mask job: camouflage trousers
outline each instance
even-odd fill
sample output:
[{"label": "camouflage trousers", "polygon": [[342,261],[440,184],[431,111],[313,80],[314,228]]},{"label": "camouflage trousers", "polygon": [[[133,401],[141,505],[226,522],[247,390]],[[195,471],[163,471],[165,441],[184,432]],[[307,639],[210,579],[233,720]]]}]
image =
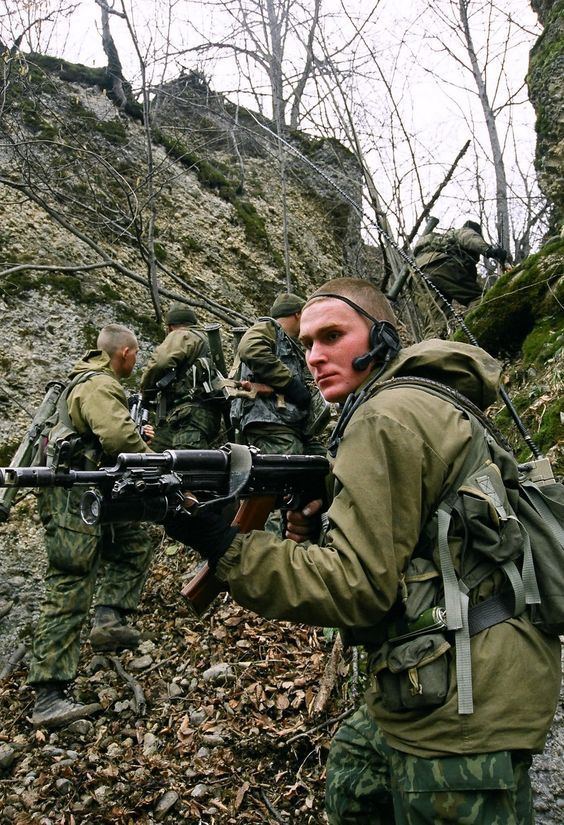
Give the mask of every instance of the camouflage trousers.
[{"label": "camouflage trousers", "polygon": [[100,565],[104,568],[96,596],[96,604],[119,608],[125,612],[134,611],[138,605],[152,556],[152,544],[145,530],[136,525],[118,524],[101,527],[90,527],[82,523],[78,511],[80,492],[57,490],[43,496],[43,505],[40,509],[45,529],[45,543],[48,560],[45,584],[45,596],[35,630],[28,682],[32,684],[47,681],[71,681],[75,678],[80,652],[80,634],[89,612],[95,591]]},{"label": "camouflage trousers", "polygon": [[462,825],[533,825],[532,795],[528,772],[532,757],[526,752],[500,752],[436,758],[422,758],[399,752],[388,745],[364,704],[352,717],[343,723],[332,742],[327,764],[326,809],[330,825],[442,825],[447,822]]},{"label": "camouflage trousers", "polygon": [[300,432],[289,427],[266,424],[254,424],[245,428],[242,435],[242,439],[245,444],[256,446],[263,454],[308,455],[325,455],[326,450],[321,441],[314,439],[306,439]]},{"label": "camouflage trousers", "polygon": [[210,449],[213,443],[219,434],[221,425],[221,412],[217,409],[194,406],[190,407],[189,413],[183,415],[172,413],[168,415],[166,419],[155,426],[155,438],[150,447],[156,452],[161,452],[166,449],[180,450],[185,449]]}]

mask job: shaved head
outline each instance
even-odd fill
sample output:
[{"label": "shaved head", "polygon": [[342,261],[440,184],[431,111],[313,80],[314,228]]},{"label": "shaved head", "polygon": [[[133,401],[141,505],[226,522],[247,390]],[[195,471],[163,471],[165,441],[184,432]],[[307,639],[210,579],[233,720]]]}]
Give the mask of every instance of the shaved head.
[{"label": "shaved head", "polygon": [[312,294],[306,303],[306,307],[317,299],[322,299],[326,293],[347,298],[357,305],[375,319],[379,321],[387,321],[395,327],[397,323],[392,309],[386,297],[376,286],[367,280],[358,278],[343,277],[327,281]]},{"label": "shaved head", "polygon": [[134,333],[128,328],[122,325],[116,324],[110,324],[103,327],[98,336],[97,341],[97,348],[106,352],[112,357],[117,351],[127,347],[131,349],[138,349],[138,344],[137,339]]}]

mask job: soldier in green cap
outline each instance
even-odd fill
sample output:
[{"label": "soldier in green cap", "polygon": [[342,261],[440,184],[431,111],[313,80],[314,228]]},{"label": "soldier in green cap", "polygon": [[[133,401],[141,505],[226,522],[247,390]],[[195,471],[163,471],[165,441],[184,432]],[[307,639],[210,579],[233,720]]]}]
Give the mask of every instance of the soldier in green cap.
[{"label": "soldier in green cap", "polygon": [[303,350],[298,341],[301,313],[305,300],[292,293],[279,294],[271,307],[269,316],[261,318],[245,332],[239,343],[232,372],[238,379],[266,385],[273,389],[270,395],[258,395],[254,398],[237,398],[231,402],[231,420],[241,433],[243,442],[257,447],[265,454],[319,454],[325,451],[307,427],[314,389],[305,362]]},{"label": "soldier in green cap", "polygon": [[157,346],[150,358],[141,378],[141,388],[144,402],[156,404],[156,436],[153,446],[156,451],[168,449],[209,449],[219,433],[222,418],[221,410],[213,396],[212,383],[216,373],[206,332],[198,326],[198,319],[194,311],[183,303],[174,302],[166,315],[167,334],[163,342]]},{"label": "soldier in green cap", "polygon": [[[363,645],[367,653],[365,702],[341,724],[328,754],[326,808],[329,825],[436,825],[443,822],[488,825],[533,825],[532,793],[528,773],[532,753],[542,751],[558,700],[560,683],[560,642],[534,625],[522,599],[520,607],[500,566],[488,566],[483,551],[485,534],[507,560],[505,527],[513,519],[488,480],[503,472],[481,475],[492,470],[492,440],[460,401],[463,395],[482,411],[497,400],[501,366],[483,349],[466,344],[434,339],[401,349],[393,311],[382,293],[367,280],[340,277],[317,289],[303,309],[300,330],[308,366],[326,399],[341,405],[341,416],[329,442],[334,490],[328,510],[320,520],[321,501],[311,502],[299,513],[290,512],[284,540],[263,531],[240,532],[223,513],[206,510],[190,515],[174,514],[165,525],[168,534],[199,551],[236,602],[266,618],[341,629],[347,644]],[[480,480],[479,496],[464,499],[473,528],[457,516],[446,528],[440,504],[470,473]],[[413,627],[402,625],[402,616],[428,617],[428,607],[447,603],[445,609]],[[492,602],[501,603],[503,594],[514,609],[492,612]],[[429,388],[439,382],[457,394],[435,395]]]},{"label": "soldier in green cap", "polygon": [[[102,709],[97,703],[84,705],[67,697],[67,691],[75,677],[79,659],[81,630],[90,609],[100,563],[106,566],[97,591],[97,603],[90,641],[94,650],[107,651],[137,647],[141,634],[127,623],[127,616],[136,611],[152,556],[152,544],[146,530],[131,524],[87,526],[80,517],[81,489],[56,488],[42,490],[39,501],[40,515],[45,528],[45,540],[48,561],[45,596],[35,631],[28,681],[36,689],[36,700],[31,722],[35,727],[57,728]],[[149,442],[143,440],[131,418],[120,379],[129,377],[135,365],[139,345],[134,333],[123,325],[109,324],[98,335],[97,348],[76,363],[70,375],[70,389],[62,395],[58,422],[49,433],[49,454],[57,450],[59,439],[62,444],[56,466],[77,469],[93,469],[113,463],[120,452],[148,452],[153,430],[148,424],[144,430]],[[65,459],[64,451],[70,444],[71,448]]]}]

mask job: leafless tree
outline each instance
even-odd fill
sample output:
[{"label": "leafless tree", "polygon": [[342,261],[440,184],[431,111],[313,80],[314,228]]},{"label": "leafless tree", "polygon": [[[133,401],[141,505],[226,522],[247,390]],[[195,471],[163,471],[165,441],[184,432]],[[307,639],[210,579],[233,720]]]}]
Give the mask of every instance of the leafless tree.
[{"label": "leafless tree", "polygon": [[[459,96],[461,86],[466,91],[473,89],[478,100],[487,134],[488,145],[480,146],[480,154],[492,166],[495,182],[496,241],[509,250],[522,246],[518,234],[511,228],[516,196],[508,179],[507,165],[515,145],[515,134],[512,116],[517,107],[522,106],[526,99],[526,87],[522,77],[515,81],[512,63],[513,51],[523,37],[523,28],[508,11],[491,0],[438,0],[427,5],[426,16],[435,24],[429,26],[429,40],[460,70],[460,74],[452,74],[447,78],[444,71],[430,69],[444,86],[448,86]],[[480,142],[478,124],[475,116],[466,111],[465,115],[475,142]],[[533,186],[531,177],[524,181],[521,169],[515,177],[524,184],[524,192],[532,194]],[[544,212],[542,208],[532,210],[536,217],[525,232],[527,233]],[[519,152],[513,152],[515,166],[519,164]],[[471,78],[471,86],[464,81],[465,76]]]}]

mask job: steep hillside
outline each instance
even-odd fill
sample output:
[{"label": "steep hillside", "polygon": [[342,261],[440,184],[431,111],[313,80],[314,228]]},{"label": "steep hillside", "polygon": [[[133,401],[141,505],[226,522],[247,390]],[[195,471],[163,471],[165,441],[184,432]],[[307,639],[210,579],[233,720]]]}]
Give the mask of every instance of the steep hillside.
[{"label": "steep hillside", "polygon": [[[177,295],[199,309],[203,322],[222,322],[225,347],[230,350],[230,327],[243,324],[268,310],[274,296],[286,287],[283,229],[283,192],[284,188],[291,288],[305,294],[326,278],[352,271],[363,272],[364,257],[358,216],[341,194],[295,159],[288,157],[282,181],[275,142],[250,113],[234,112],[222,98],[212,94],[198,76],[189,75],[170,87],[152,129],[150,166],[145,132],[135,106],[119,112],[104,92],[104,72],[40,56],[4,58],[8,80],[0,125],[0,306],[4,321],[1,328],[0,451],[5,457],[21,435],[29,407],[37,403],[47,380],[67,371],[73,359],[94,341],[96,330],[107,321],[130,324],[139,335],[144,351],[160,338],[148,287],[148,243],[152,235],[163,306]],[[347,196],[359,201],[359,172],[351,154],[334,142],[314,140],[298,134],[290,138]]]},{"label": "steep hillside", "polygon": [[[303,294],[329,276],[368,271],[357,216],[346,199],[297,159],[288,155],[285,184],[280,178],[277,147],[254,114],[236,110],[192,74],[171,84],[159,104],[151,148],[154,155],[153,192],[148,185],[146,139],[136,105],[119,112],[107,96],[105,72],[38,57],[26,61],[10,58],[6,99],[0,123],[5,131],[0,166],[0,466],[10,458],[49,379],[66,372],[77,355],[93,343],[98,327],[112,321],[130,324],[141,338],[141,365],[161,332],[154,319],[145,263],[150,221],[149,199],[155,202],[155,243],[164,305],[176,294],[192,302],[206,322],[221,321],[224,344],[229,352],[231,329],[262,313],[285,284],[282,201],[287,189],[289,253],[293,288]],[[25,683],[31,635],[42,593],[45,560],[34,498],[30,494],[15,506],[9,523],[0,526],[0,825],[181,822],[221,825],[288,823],[311,825],[323,824],[324,765],[330,738],[363,691],[363,662],[351,650],[341,656],[330,634],[310,628],[261,620],[224,597],[200,620],[190,614],[179,591],[196,569],[196,557],[150,528],[157,549],[137,620],[144,639],[139,653],[108,657],[94,656],[85,640],[76,687],[80,700],[100,699],[104,715],[57,732],[33,731],[28,721],[34,696]],[[467,322],[481,343],[505,361],[510,392],[539,445],[563,472],[560,439],[563,347],[562,242],[557,239],[502,278]],[[534,762],[536,824],[558,823],[564,797],[562,708],[543,753]],[[295,134],[289,139],[351,198],[359,199],[359,176],[353,157],[337,144]],[[514,432],[501,408],[496,420],[508,432]]]},{"label": "steep hillside", "polygon": [[[482,346],[504,363],[507,389],[517,410],[540,450],[551,458],[555,473],[564,476],[564,239],[557,237],[548,241],[541,250],[504,274],[486,295],[480,304],[466,319],[469,327]],[[520,459],[525,460],[531,457],[529,449],[519,435],[506,408],[501,404],[495,421],[508,437]],[[464,339],[462,333],[457,333],[457,338]]]}]

